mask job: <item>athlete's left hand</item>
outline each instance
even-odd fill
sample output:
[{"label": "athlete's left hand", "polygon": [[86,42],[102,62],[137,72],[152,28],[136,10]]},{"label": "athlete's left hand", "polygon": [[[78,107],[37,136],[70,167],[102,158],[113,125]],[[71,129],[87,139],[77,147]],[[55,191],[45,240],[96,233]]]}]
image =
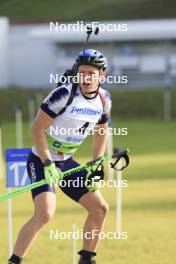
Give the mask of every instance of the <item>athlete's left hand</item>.
[{"label": "athlete's left hand", "polygon": [[91,170],[91,172],[87,174],[86,183],[87,188],[88,186],[89,191],[94,191],[100,188],[99,184],[100,180],[104,180],[104,168],[103,164],[100,164],[95,170]]}]

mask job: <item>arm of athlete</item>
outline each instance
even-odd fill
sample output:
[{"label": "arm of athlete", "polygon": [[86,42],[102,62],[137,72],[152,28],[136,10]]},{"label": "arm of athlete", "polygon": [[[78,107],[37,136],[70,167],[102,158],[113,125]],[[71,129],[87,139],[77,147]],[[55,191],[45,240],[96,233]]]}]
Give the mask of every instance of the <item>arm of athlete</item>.
[{"label": "arm of athlete", "polygon": [[[97,124],[94,130],[93,141],[93,160],[97,159],[102,156],[104,155],[106,146],[107,138],[107,134],[108,122],[107,122],[103,124]],[[104,179],[104,169],[102,164],[101,167],[100,166],[98,170],[96,167],[96,171],[90,171],[92,172],[87,174],[87,182],[89,182],[90,183],[89,190],[96,191],[94,190],[98,190],[99,186],[98,188],[97,181],[98,183],[100,179]]]},{"label": "arm of athlete", "polygon": [[[49,151],[47,141],[45,135],[45,129],[49,127],[52,124],[53,118],[52,118],[42,110],[39,110],[35,120],[34,121],[31,129],[31,133],[33,141],[38,152],[39,156],[43,163],[46,160],[51,160],[52,162],[52,158]],[[51,177],[54,178],[58,177],[58,172],[54,163],[51,163],[51,164],[44,167],[44,171],[46,180],[47,180],[48,184],[50,184]]]},{"label": "arm of athlete", "polygon": [[31,132],[32,138],[35,146],[41,159],[43,162],[47,159],[52,160],[48,147],[47,141],[45,135],[45,129],[49,127],[52,124],[53,120],[50,116],[43,111],[41,110],[40,109],[32,125]]},{"label": "arm of athlete", "polygon": [[106,147],[107,140],[107,136],[108,122],[107,122],[103,124],[97,124],[96,127],[93,138],[93,159],[95,159],[99,158],[99,157],[104,155]]},{"label": "arm of athlete", "polygon": [[107,141],[107,137],[108,123],[110,117],[111,111],[111,96],[109,92],[107,90],[105,93],[105,99],[103,112],[101,117],[99,121],[96,125],[96,128],[94,129],[93,144],[93,159],[96,159],[105,154],[106,145]]},{"label": "arm of athlete", "polygon": [[[106,145],[107,141],[107,137],[108,123],[110,117],[111,109],[111,99],[110,94],[106,92],[104,107],[104,110],[102,115],[94,130],[93,143],[93,158],[94,160],[97,159],[105,154]],[[93,172],[90,176],[90,178],[94,178],[94,176],[99,176],[99,179],[104,179],[104,168],[102,163],[101,167],[97,168],[95,172]],[[95,188],[96,190],[96,185]]]}]

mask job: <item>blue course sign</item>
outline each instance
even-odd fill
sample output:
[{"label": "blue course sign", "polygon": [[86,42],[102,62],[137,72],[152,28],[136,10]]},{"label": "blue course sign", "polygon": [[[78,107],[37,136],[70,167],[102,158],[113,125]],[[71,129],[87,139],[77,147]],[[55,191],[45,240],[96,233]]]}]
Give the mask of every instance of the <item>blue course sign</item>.
[{"label": "blue course sign", "polygon": [[20,148],[18,149],[7,149],[6,152],[6,174],[7,172],[6,184],[8,188],[13,187],[21,187],[27,185],[31,183],[27,173],[26,163],[28,154],[32,151],[31,150],[30,148]]}]

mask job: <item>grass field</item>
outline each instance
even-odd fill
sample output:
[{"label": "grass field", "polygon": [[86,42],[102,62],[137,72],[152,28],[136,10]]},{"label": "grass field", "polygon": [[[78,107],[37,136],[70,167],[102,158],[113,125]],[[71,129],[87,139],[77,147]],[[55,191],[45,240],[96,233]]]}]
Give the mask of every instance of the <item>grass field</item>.
[{"label": "grass field", "polygon": [[108,0],[110,1],[102,0],[90,1],[86,4],[82,4],[82,0],[75,0],[74,2],[69,0],[65,1],[58,1],[54,0],[50,1],[44,0],[46,1],[37,0],[39,1],[30,0],[32,1],[10,0],[0,0],[0,16],[9,16],[12,22],[16,22],[23,21],[21,22],[38,21],[73,21],[82,20],[95,21],[99,20],[128,19],[161,18],[175,18],[175,9],[176,5],[174,0],[170,0],[168,5],[167,1],[163,0],[158,0],[157,2],[150,0]]},{"label": "grass field", "polygon": [[[173,264],[176,260],[175,250],[176,240],[175,220],[176,216],[176,198],[175,194],[176,176],[175,162],[176,158],[174,136],[176,132],[175,122],[163,123],[160,121],[153,121],[127,120],[113,122],[113,127],[128,127],[128,136],[118,136],[114,137],[114,145],[130,148],[131,165],[124,173],[123,177],[128,180],[128,188],[123,188],[123,221],[122,226],[123,232],[128,232],[128,240],[102,240],[98,251],[97,262],[105,264],[129,264],[133,263],[138,264]],[[57,196],[57,210],[54,218],[43,230],[26,258],[24,263],[41,263],[41,258],[44,264],[57,263],[72,263],[72,240],[49,240],[49,229],[61,231],[72,231],[72,223],[76,223],[78,228],[81,229],[87,213],[78,205],[67,198],[58,189]],[[26,194],[13,199],[13,210],[14,214],[13,221],[13,238],[14,242],[20,228],[32,213],[33,209],[32,201],[30,199],[30,194]],[[7,203],[3,202],[0,207],[0,263],[6,263],[8,254],[7,235]],[[102,191],[106,199],[110,205],[110,210],[104,230],[106,232],[115,230],[115,189],[103,188]],[[3,137],[4,147],[15,147],[15,141],[13,134],[14,124],[10,123],[3,125]],[[91,159],[91,141],[90,137],[76,155],[76,158],[81,162]],[[27,128],[29,124],[25,123],[24,126],[25,136],[24,141],[26,146],[30,146],[31,143]],[[0,181],[0,193],[5,192],[4,182]],[[77,242],[79,250],[81,247],[81,240]]]},{"label": "grass field", "polygon": [[[134,119],[150,119],[163,120],[164,113],[163,96],[163,88],[150,88],[140,89],[120,88],[116,89],[115,87],[109,90],[112,96],[112,118],[125,120]],[[0,112],[4,113],[0,117],[0,124],[4,122],[12,122],[14,119],[14,109],[17,105],[22,110],[23,114],[23,120],[28,120],[28,102],[29,98],[33,98],[35,110],[37,110],[42,99],[46,97],[51,91],[51,89],[41,89],[37,91],[34,89],[20,88],[22,89],[12,87],[7,89],[0,89]],[[176,118],[176,103],[175,105],[176,97],[176,91],[175,87],[171,87],[170,93],[171,101],[171,116],[172,120]],[[11,102],[13,97],[13,103]]]}]

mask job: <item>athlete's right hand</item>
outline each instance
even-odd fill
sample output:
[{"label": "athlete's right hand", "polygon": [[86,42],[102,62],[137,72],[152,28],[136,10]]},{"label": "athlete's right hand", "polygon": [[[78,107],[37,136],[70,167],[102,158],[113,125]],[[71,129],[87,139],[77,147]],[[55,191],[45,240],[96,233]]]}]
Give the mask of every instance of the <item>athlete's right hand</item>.
[{"label": "athlete's right hand", "polygon": [[60,170],[56,168],[55,164],[53,161],[49,166],[45,166],[44,169],[45,178],[48,184],[52,184],[55,183],[57,185],[61,179],[61,177],[59,177],[59,172]]}]

